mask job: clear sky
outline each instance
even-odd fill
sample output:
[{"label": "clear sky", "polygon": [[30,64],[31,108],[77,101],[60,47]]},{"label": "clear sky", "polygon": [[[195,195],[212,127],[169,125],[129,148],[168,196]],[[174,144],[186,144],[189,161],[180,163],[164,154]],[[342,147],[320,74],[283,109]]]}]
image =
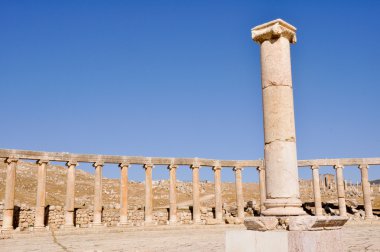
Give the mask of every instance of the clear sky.
[{"label": "clear sky", "polygon": [[[219,159],[263,159],[263,137],[259,46],[251,40],[250,31],[252,27],[280,17],[297,27],[298,43],[292,46],[292,61],[298,152],[298,159],[358,157],[380,157],[380,47],[380,1],[135,1],[38,1],[10,1],[0,0],[0,77],[1,93],[0,106],[2,119],[0,124],[1,148],[8,148],[83,153],[177,157],[199,157]],[[356,181],[359,177],[359,169],[349,167],[344,171],[347,178]],[[154,179],[168,178],[168,174],[162,166],[154,171]],[[119,173],[116,166],[106,166],[105,176],[118,177]],[[380,178],[380,166],[370,168],[370,179]],[[143,170],[135,168],[131,172],[132,179],[143,179]],[[245,181],[257,178],[255,172],[244,170]],[[183,168],[178,179],[190,179],[190,171]],[[202,179],[212,179],[212,171],[206,169],[201,172]],[[223,180],[232,180],[233,172],[223,170]],[[301,177],[311,177],[310,169],[301,170]],[[325,168],[321,172],[333,172],[332,168]],[[90,166],[80,165],[84,169],[91,170]]]}]

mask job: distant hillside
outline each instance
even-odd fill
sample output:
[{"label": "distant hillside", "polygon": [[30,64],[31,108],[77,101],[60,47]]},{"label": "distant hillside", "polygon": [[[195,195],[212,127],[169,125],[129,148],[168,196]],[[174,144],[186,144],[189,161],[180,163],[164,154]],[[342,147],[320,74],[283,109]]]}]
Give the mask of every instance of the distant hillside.
[{"label": "distant hillside", "polygon": [[378,180],[373,180],[369,182],[372,184],[377,184],[378,185],[379,184],[380,186],[380,179],[376,179]]}]

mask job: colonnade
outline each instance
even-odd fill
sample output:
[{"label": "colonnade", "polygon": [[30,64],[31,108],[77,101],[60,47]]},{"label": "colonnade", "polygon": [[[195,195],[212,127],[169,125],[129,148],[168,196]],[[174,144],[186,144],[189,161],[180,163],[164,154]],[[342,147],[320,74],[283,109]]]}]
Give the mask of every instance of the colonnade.
[{"label": "colonnade", "polygon": [[[368,178],[368,171],[369,165],[365,164],[361,164],[357,167],[361,170],[361,182],[363,195],[363,199],[365,211],[365,218],[370,219],[374,217],[372,209],[371,196],[370,184]],[[345,194],[345,185],[343,172],[344,166],[339,164],[333,166],[336,172],[336,178],[337,192],[339,211],[339,216],[347,217],[346,203]],[[313,188],[315,208],[315,216],[323,216],[322,203],[320,190],[320,186],[319,165],[311,165],[313,182]]]},{"label": "colonnade", "polygon": [[[7,176],[5,188],[5,199],[2,230],[13,230],[14,196],[16,185],[15,181],[18,158],[9,157],[4,160],[7,165]],[[49,158],[36,160],[38,166],[35,220],[34,230],[45,229],[46,186],[47,167],[49,163]],[[75,178],[76,168],[80,162],[74,160],[66,161],[67,170],[65,203],[64,210],[64,228],[73,228],[75,224]],[[94,185],[93,220],[92,227],[103,226],[102,219],[102,177],[104,161],[98,160],[92,164],[95,170],[94,177]],[[126,162],[119,163],[120,171],[120,217],[119,226],[128,226],[128,170],[131,164]],[[145,170],[145,198],[144,221],[147,226],[153,222],[153,197],[152,172],[154,167],[154,163],[147,163],[142,166]],[[200,182],[199,169],[203,166],[197,163],[189,165],[192,170],[193,204],[192,208],[193,224],[201,224]],[[177,164],[168,164],[169,176],[169,224],[176,224],[177,220],[176,173],[178,166]],[[222,200],[222,189],[221,170],[223,168],[217,160],[216,165],[211,167],[214,173],[215,195],[215,218],[218,223],[223,223]],[[243,166],[233,166],[232,169],[235,174],[237,217],[244,218],[244,204],[242,174]],[[258,166],[260,181],[260,199],[265,201],[265,176],[263,166]]]},{"label": "colonnade", "polygon": [[[167,165],[169,172],[169,224],[177,224],[176,172],[179,165],[187,165],[192,171],[192,196],[193,204],[192,208],[193,224],[201,223],[200,177],[199,170],[203,167],[211,167],[214,173],[215,199],[215,218],[220,224],[223,220],[222,203],[222,184],[221,175],[222,169],[229,167],[234,171],[236,192],[237,218],[244,218],[244,204],[242,174],[242,168],[255,167],[259,174],[260,202],[260,210],[264,212],[266,199],[265,168],[262,160],[238,161],[227,160],[185,159],[150,158],[134,157],[86,155],[70,155],[66,153],[52,153],[0,150],[0,158],[3,158],[7,166],[2,230],[13,230],[14,203],[16,183],[16,168],[19,160],[35,160],[38,166],[37,171],[37,187],[35,220],[34,229],[45,229],[46,185],[47,167],[50,161],[66,162],[67,170],[65,203],[64,210],[64,228],[74,227],[75,222],[74,218],[75,188],[75,176],[76,168],[80,162],[91,162],[95,170],[94,183],[94,215],[93,226],[103,226],[102,219],[102,178],[103,168],[106,163],[118,164],[120,168],[120,226],[128,226],[128,171],[131,164],[141,164],[145,170],[145,223],[148,225],[153,222],[153,199],[152,172],[155,165]],[[343,164],[351,166],[357,164],[361,172],[361,176],[365,214],[365,218],[373,218],[370,185],[368,179],[368,172],[369,164],[380,165],[380,158],[375,159],[360,159],[302,160],[298,161],[298,167],[311,167],[312,171],[315,208],[315,214],[320,217],[323,213],[320,189],[319,170],[321,166],[332,166],[336,169],[337,191],[338,202],[341,216],[347,216],[346,208],[343,169]],[[9,155],[18,153],[20,155]]]}]

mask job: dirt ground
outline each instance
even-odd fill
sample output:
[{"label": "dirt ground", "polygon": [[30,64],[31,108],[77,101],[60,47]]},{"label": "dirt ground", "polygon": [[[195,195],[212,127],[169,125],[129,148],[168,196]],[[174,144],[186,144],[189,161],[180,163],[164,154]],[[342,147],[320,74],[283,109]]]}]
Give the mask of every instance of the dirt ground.
[{"label": "dirt ground", "polygon": [[[158,227],[154,227],[147,229],[132,230],[121,232],[117,230],[97,231],[92,231],[88,230],[87,234],[82,231],[69,234],[65,233],[57,234],[48,233],[34,234],[23,234],[15,235],[13,239],[6,239],[0,240],[0,251],[103,251],[163,251],[167,252],[182,251],[224,251],[224,247],[225,231],[233,229],[229,226],[211,226],[191,227],[178,227],[162,229]],[[345,251],[380,251],[380,222],[376,224],[348,224],[343,229],[343,235]],[[235,226],[234,229],[244,229],[244,226]]]}]

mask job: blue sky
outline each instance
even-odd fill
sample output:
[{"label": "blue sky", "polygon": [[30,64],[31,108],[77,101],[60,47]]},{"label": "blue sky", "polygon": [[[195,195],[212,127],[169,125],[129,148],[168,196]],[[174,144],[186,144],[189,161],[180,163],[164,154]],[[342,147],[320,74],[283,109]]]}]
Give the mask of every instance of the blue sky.
[{"label": "blue sky", "polygon": [[[0,0],[0,82],[2,94],[0,101],[2,120],[0,125],[1,143],[0,148],[7,148],[104,154],[182,157],[200,157],[220,159],[257,159],[263,157],[263,138],[259,46],[251,41],[250,30],[253,26],[278,18],[282,18],[297,27],[298,43],[292,47],[292,60],[298,151],[298,159],[357,157],[380,157],[380,77],[379,21],[380,1],[318,1],[64,1],[8,1]],[[347,168],[344,172],[348,179],[358,180],[359,169]],[[119,177],[117,167],[106,166],[105,176]],[[162,166],[154,171],[154,179],[169,177]],[[380,166],[370,168],[370,179],[380,178]],[[143,170],[135,168],[131,173],[132,178],[143,179]],[[257,178],[255,172],[245,169],[246,182]],[[212,179],[212,172],[204,169],[201,173],[202,179]],[[185,169],[179,173],[179,179],[188,178],[191,173]],[[232,172],[223,171],[223,179],[232,180]],[[309,170],[301,171],[301,177],[311,176]],[[90,166],[82,165],[82,169],[91,170]],[[329,167],[321,172],[334,172]]]}]

